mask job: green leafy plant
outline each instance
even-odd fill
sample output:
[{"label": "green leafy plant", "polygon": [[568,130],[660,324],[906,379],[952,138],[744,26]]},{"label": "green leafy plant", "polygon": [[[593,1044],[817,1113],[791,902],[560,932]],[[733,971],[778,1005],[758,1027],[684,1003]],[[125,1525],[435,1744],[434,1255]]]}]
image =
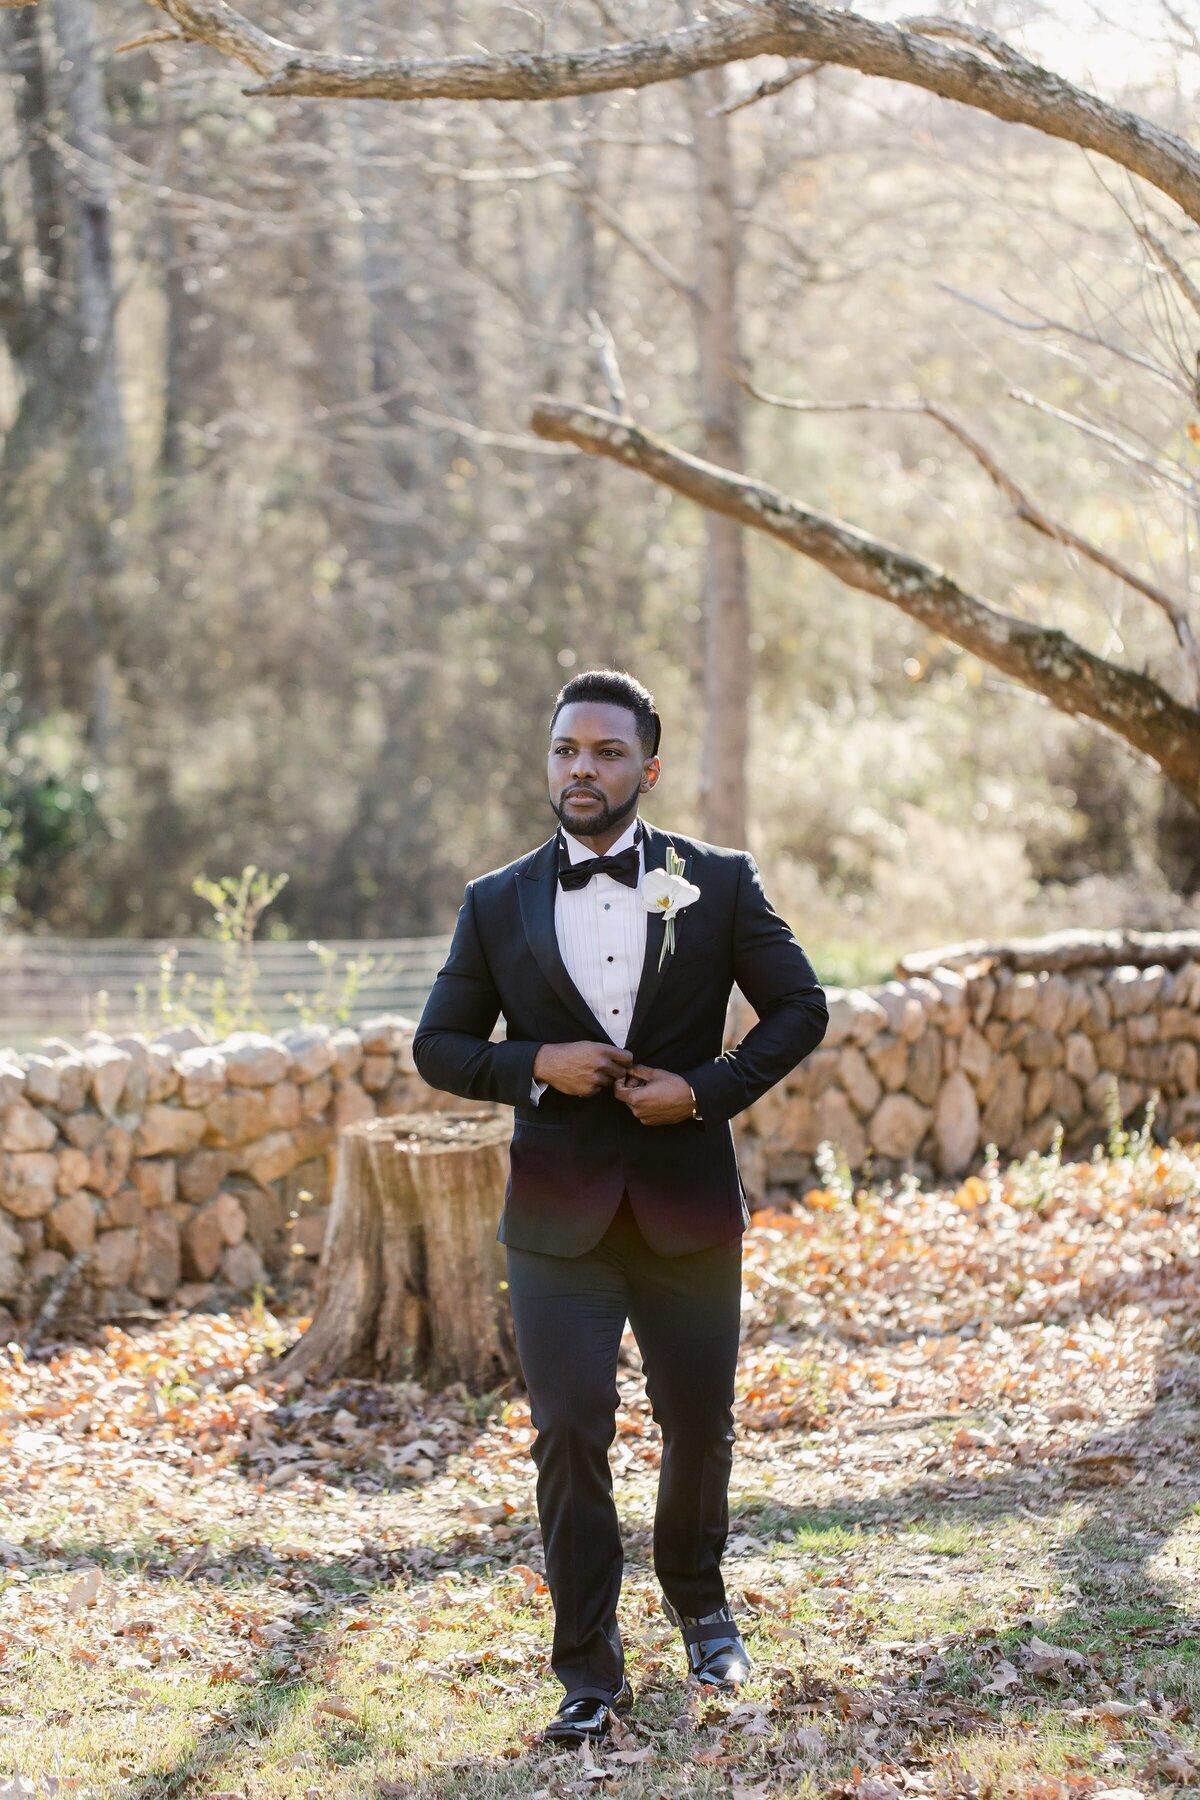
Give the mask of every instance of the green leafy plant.
[{"label": "green leafy plant", "polygon": [[321,981],[317,991],[308,997],[290,990],[285,997],[288,1004],[295,1007],[300,1022],[307,1024],[319,1021],[345,1023],[351,1018],[355,1000],[372,974],[377,979],[392,973],[399,965],[394,956],[376,957],[367,952],[345,959],[343,964],[339,952],[310,939],[306,947],[315,956],[321,969]]},{"label": "green leafy plant", "polygon": [[26,929],[45,916],[48,901],[62,873],[76,859],[93,851],[107,833],[100,802],[102,781],[76,723],[65,710],[40,714],[25,703],[16,670],[0,668],[0,919],[7,928]]},{"label": "green leafy plant", "polygon": [[1133,1130],[1126,1129],[1121,1113],[1119,1083],[1116,1075],[1111,1075],[1106,1087],[1104,1107],[1107,1133],[1107,1153],[1110,1160],[1135,1159],[1144,1153],[1150,1142],[1153,1124],[1161,1096],[1157,1087],[1153,1090],[1146,1104],[1143,1126]]},{"label": "green leafy plant", "polygon": [[193,880],[192,890],[212,906],[215,935],[224,947],[222,976],[214,979],[210,987],[209,1008],[211,1022],[219,1034],[249,1027],[261,1028],[264,1022],[255,999],[259,967],[253,955],[254,935],[262,915],[288,881],[286,873],[272,878],[252,864],[246,865],[239,877],[222,877],[216,880],[202,874]]},{"label": "green leafy plant", "polygon": [[1007,1174],[1007,1196],[1013,1205],[1041,1212],[1049,1210],[1059,1198],[1062,1190],[1062,1151],[1064,1128],[1061,1120],[1056,1120],[1050,1145],[1044,1153],[1032,1149],[1024,1158],[1010,1162]]},{"label": "green leafy plant", "polygon": [[[287,874],[271,876],[249,863],[239,875],[214,878],[200,873],[191,888],[214,909],[209,932],[222,945],[220,973],[207,981],[192,970],[179,977],[177,948],[169,947],[160,955],[155,990],[146,982],[137,983],[133,992],[136,1028],[148,1034],[172,1024],[204,1024],[221,1037],[240,1029],[271,1030],[259,1000],[261,965],[255,954],[256,937],[262,917],[288,880]],[[305,946],[314,956],[320,975],[316,987],[307,994],[290,990],[284,995],[286,1005],[295,1009],[297,1023],[345,1025],[352,1017],[355,1003],[368,985],[393,973],[400,966],[395,956],[376,956],[367,952],[343,958],[339,952],[314,940]],[[89,1019],[98,1029],[107,1029],[110,995],[100,989],[89,998]]]}]

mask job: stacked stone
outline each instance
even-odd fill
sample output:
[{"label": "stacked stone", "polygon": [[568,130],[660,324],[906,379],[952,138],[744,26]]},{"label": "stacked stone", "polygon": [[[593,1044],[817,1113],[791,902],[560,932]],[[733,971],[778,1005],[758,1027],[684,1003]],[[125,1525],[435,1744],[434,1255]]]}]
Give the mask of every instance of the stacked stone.
[{"label": "stacked stone", "polygon": [[[425,1087],[411,1058],[412,1020],[391,1015],[337,1031],[317,1024],[271,1035],[240,1031],[220,1041],[193,1024],[147,1036],[88,1033],[80,1047],[52,1039],[33,1055],[0,1051],[0,1334],[36,1313],[52,1283],[80,1257],[70,1311],[110,1319],[162,1302],[195,1307],[217,1292],[249,1293],[263,1278],[310,1273],[323,1243],[337,1136],[355,1120],[467,1103]],[[830,1025],[823,1043],[792,1075],[734,1120],[741,1166],[752,1201],[782,1199],[818,1183],[817,1147],[827,1142],[855,1174],[959,1179],[993,1142],[1007,1159],[1047,1150],[1061,1121],[1066,1155],[1084,1155],[1107,1137],[1110,1084],[1116,1080],[1122,1120],[1139,1124],[1152,1091],[1160,1092],[1154,1135],[1192,1143],[1200,1133],[1200,960],[1053,971],[1012,970],[991,956],[862,989],[829,988]],[[735,996],[726,1042],[735,1043],[753,1020]]]},{"label": "stacked stone", "polygon": [[0,1329],[34,1313],[53,1282],[76,1256],[81,1258],[70,1310],[104,1318],[137,1312],[150,1302],[200,1305],[218,1287],[246,1294],[267,1277],[310,1264],[321,1251],[336,1134],[354,1120],[407,1111],[431,1101],[411,1059],[412,1020],[386,1015],[354,1029],[311,1025],[271,1035],[243,1030],[218,1042],[194,1024],[171,1028],[154,1037],[89,1032],[78,1048],[56,1038],[31,1055],[0,1051]]},{"label": "stacked stone", "polygon": [[1159,1090],[1154,1135],[1192,1143],[1200,1130],[1200,960],[1174,967],[1124,965],[1065,973],[1008,970],[987,959],[959,970],[944,966],[878,987],[827,990],[831,1023],[821,1046],[787,1079],[744,1113],[739,1149],[751,1190],[804,1188],[816,1178],[815,1150],[827,1141],[855,1173],[867,1165],[881,1178],[910,1172],[922,1179],[963,1176],[991,1142],[1009,1159],[1047,1150],[1061,1121],[1065,1155],[1081,1155],[1107,1138],[1110,1085],[1116,1081],[1122,1119],[1140,1123],[1152,1091]]}]

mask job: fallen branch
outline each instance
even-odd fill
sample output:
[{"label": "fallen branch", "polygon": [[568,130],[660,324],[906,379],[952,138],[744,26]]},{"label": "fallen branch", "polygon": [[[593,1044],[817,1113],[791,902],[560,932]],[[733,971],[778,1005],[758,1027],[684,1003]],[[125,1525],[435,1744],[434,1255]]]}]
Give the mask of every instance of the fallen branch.
[{"label": "fallen branch", "polygon": [[1127,965],[1143,968],[1159,965],[1173,970],[1200,958],[1200,931],[1156,932],[1116,929],[1069,928],[1043,936],[1000,941],[977,939],[939,949],[906,953],[897,960],[892,971],[899,978],[930,974],[939,966],[957,970],[981,962],[1015,971],[1066,972],[1087,968],[1110,968]]}]

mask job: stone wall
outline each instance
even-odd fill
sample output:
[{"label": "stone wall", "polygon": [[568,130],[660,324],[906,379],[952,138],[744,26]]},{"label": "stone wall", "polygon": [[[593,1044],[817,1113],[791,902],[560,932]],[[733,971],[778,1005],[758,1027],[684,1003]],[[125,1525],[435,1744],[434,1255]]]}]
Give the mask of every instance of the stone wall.
[{"label": "stone wall", "polygon": [[738,1152],[751,1197],[779,1199],[818,1180],[814,1154],[821,1141],[832,1143],[853,1171],[882,1178],[912,1171],[923,1181],[960,1177],[978,1163],[990,1142],[1008,1159],[1048,1150],[1061,1120],[1064,1156],[1085,1156],[1107,1140],[1109,1098],[1113,1081],[1123,1122],[1141,1124],[1150,1095],[1158,1090],[1153,1137],[1194,1143],[1200,1129],[1200,934],[1066,932],[1002,946],[967,945],[902,960],[899,977],[877,987],[826,990],[831,1020],[823,1043],[794,1073],[744,1114]]},{"label": "stone wall", "polygon": [[[388,1015],[351,1030],[312,1026],[270,1035],[242,1032],[215,1043],[197,1026],[178,1026],[153,1038],[88,1033],[79,1045],[49,1039],[35,1055],[0,1050],[0,1340],[35,1319],[58,1284],[66,1316],[123,1317],[165,1302],[192,1307],[268,1280],[285,1294],[310,1280],[324,1235],[337,1134],[357,1119],[465,1103],[427,1088],[411,1061],[412,1020]],[[1151,1092],[1160,1092],[1154,1136],[1194,1142],[1200,1129],[1200,934],[1061,933],[1052,938],[996,947],[968,945],[901,961],[895,979],[875,988],[827,989],[831,1018],[825,1041],[792,1075],[733,1121],[741,1165],[752,1204],[782,1200],[821,1181],[814,1154],[823,1140],[858,1174],[957,1180],[995,1143],[1007,1158],[1047,1149],[1061,1119],[1066,1154],[1086,1154],[1106,1137],[1108,1094],[1115,1078],[1123,1120],[1140,1123]],[[726,1042],[736,1042],[754,1018],[735,993]]]},{"label": "stone wall", "polygon": [[432,1094],[411,1063],[412,1020],[383,1016],[356,1029],[300,1028],[273,1036],[243,1031],[218,1042],[194,1025],[168,1029],[155,1038],[89,1032],[78,1045],[50,1039],[33,1055],[0,1050],[0,1333],[31,1320],[73,1264],[64,1311],[104,1319],[134,1314],[157,1302],[197,1306],[224,1289],[248,1295],[264,1277],[288,1289],[311,1274],[323,1240],[336,1137],[355,1120],[457,1102]]}]

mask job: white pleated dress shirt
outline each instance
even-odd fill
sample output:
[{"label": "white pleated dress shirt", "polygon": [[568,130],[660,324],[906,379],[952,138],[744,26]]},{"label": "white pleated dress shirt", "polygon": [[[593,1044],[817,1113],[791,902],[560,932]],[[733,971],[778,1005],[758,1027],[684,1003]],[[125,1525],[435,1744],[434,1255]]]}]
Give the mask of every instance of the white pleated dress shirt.
[{"label": "white pleated dress shirt", "polygon": [[[555,926],[560,953],[570,977],[615,1044],[625,1046],[640,978],[646,945],[647,914],[637,888],[627,886],[609,874],[599,872],[582,887],[567,891],[556,879]],[[590,859],[598,853],[563,828],[562,833],[572,865]],[[638,822],[637,817],[604,854],[613,855],[632,845]],[[530,1097],[537,1103],[548,1084],[534,1078]],[[639,882],[645,871],[645,837],[638,846]]]}]

